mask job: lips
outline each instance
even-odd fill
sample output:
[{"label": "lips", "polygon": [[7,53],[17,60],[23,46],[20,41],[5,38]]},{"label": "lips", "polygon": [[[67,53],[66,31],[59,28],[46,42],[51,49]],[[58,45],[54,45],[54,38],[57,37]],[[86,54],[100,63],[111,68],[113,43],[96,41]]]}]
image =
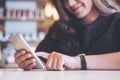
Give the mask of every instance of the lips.
[{"label": "lips", "polygon": [[80,5],[74,5],[76,6],[72,7],[72,11],[74,14],[78,14],[76,13],[81,12],[83,6],[81,5],[83,4],[78,4]]}]

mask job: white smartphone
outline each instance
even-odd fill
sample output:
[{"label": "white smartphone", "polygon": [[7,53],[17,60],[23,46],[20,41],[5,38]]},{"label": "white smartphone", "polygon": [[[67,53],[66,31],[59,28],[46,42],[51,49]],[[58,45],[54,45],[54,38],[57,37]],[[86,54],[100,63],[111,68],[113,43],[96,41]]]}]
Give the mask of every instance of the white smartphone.
[{"label": "white smartphone", "polygon": [[36,66],[33,68],[38,69],[45,69],[43,62],[44,61],[41,61],[38,57],[34,52],[35,51],[32,51],[31,47],[30,47],[23,37],[22,35],[18,34],[19,35],[14,35],[9,37],[9,41],[13,44],[16,50],[24,49],[31,53],[31,54],[36,60]]}]

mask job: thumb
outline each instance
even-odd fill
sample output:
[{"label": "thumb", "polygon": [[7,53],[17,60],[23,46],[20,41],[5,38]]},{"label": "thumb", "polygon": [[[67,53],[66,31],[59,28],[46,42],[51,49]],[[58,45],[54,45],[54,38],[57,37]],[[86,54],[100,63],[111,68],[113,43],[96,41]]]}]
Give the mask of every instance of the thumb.
[{"label": "thumb", "polygon": [[36,52],[37,56],[47,59],[49,54],[50,53],[42,52]]}]

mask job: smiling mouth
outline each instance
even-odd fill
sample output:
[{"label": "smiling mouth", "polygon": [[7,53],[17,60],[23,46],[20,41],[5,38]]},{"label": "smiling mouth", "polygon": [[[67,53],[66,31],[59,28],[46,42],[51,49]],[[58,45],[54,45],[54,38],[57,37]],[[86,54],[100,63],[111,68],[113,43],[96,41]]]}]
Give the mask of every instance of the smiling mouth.
[{"label": "smiling mouth", "polygon": [[82,7],[84,6],[80,5],[76,5],[76,6],[72,8],[72,12],[75,14],[76,14],[82,11]]}]

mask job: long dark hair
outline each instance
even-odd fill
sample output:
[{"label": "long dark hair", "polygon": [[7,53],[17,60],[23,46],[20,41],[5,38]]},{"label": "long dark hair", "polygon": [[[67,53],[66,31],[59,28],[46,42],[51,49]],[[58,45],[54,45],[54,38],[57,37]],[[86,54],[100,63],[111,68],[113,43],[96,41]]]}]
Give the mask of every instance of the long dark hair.
[{"label": "long dark hair", "polygon": [[[51,34],[51,39],[54,39],[52,40],[58,43],[56,44],[60,44],[60,47],[65,51],[70,51],[77,48],[81,46],[82,45],[78,42],[80,42],[77,37],[79,36],[75,34],[77,34],[77,28],[80,27],[81,23],[82,22],[74,17],[76,16],[72,15],[68,10],[67,11],[64,5],[64,1],[62,0],[53,0],[53,2],[59,14],[60,18],[60,20],[54,23],[52,27],[53,28],[54,28],[53,30],[51,29],[52,30],[50,34]],[[103,4],[108,10],[110,8],[110,10],[112,9],[116,10],[117,11],[115,12],[120,11],[115,9],[118,9],[117,8],[111,5],[113,7],[111,8],[108,6],[108,7]],[[101,12],[102,12],[101,16],[102,15],[113,14],[113,13],[104,12],[104,14],[103,14],[103,11],[98,11]],[[110,1],[103,0],[105,1],[107,2],[105,3],[110,5],[109,2],[112,2]],[[92,0],[95,1],[94,4],[94,5],[96,4],[98,5],[97,0]],[[97,8],[97,10],[101,10],[98,8],[102,6],[100,4],[100,6],[96,6]],[[102,0],[100,0],[100,2],[104,1]],[[58,46],[59,48],[59,45]]]},{"label": "long dark hair", "polygon": [[54,43],[56,42],[57,46],[55,46],[59,48],[60,50],[60,47],[62,51],[63,49],[63,52],[67,52],[71,51],[80,47],[80,42],[79,44],[80,40],[79,42],[77,32],[77,27],[81,25],[78,24],[81,23],[77,21],[79,20],[75,18],[74,15],[73,15],[69,12],[67,11],[64,5],[63,0],[53,0],[53,2],[55,6],[56,7],[60,17],[60,20],[54,23],[51,28],[49,32],[50,32],[49,34],[51,35],[51,39],[55,42]]},{"label": "long dark hair", "polygon": [[79,47],[80,46],[79,43],[78,39],[76,38],[78,38],[76,34],[77,34],[76,29],[72,27],[74,26],[74,25],[70,23],[68,23],[64,21],[59,21],[55,22],[49,31],[49,33],[47,34],[49,34],[51,39],[56,46],[54,47],[58,49],[55,50],[61,50],[59,51],[67,52],[71,51]]}]

